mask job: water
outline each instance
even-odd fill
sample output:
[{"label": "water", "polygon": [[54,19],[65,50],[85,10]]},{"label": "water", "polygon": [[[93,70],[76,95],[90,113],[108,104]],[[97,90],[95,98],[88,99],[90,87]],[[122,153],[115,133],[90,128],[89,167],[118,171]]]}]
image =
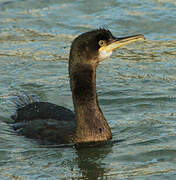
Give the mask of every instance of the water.
[{"label": "water", "polygon": [[[176,173],[176,147],[175,143],[176,135],[176,54],[175,48],[176,44],[176,0],[149,0],[145,1],[137,0],[103,0],[89,1],[81,0],[77,1],[23,0],[0,0],[0,7],[0,108],[0,179],[5,180],[16,179],[20,180],[73,179],[169,179],[175,179]],[[110,59],[100,64],[97,70],[97,89],[101,107],[112,130],[113,138],[108,144],[97,147],[86,148],[78,150],[73,147],[48,147],[37,144],[36,142],[16,134],[10,127],[11,121],[10,117],[16,109],[10,103],[10,94],[24,92],[36,94],[44,101],[49,101],[73,109],[68,78],[68,55],[71,42],[78,34],[106,25],[116,36],[123,36],[141,33],[145,35],[146,41],[131,44],[115,51]]]}]

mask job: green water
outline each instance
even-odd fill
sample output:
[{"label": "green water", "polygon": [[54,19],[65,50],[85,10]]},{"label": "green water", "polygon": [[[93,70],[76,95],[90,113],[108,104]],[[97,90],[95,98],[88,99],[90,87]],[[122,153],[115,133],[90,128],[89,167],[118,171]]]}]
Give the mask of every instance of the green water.
[{"label": "green water", "polygon": [[[87,1],[83,0],[73,1],[41,0],[37,1],[31,0],[0,0],[0,7],[0,132],[0,179],[4,180],[17,179],[27,180],[82,179],[160,179],[175,179],[176,173],[176,77],[176,0],[109,0],[103,0]],[[100,64],[97,70],[97,89],[100,105],[112,130],[113,138],[108,144],[97,147],[86,148],[78,150],[73,147],[47,147],[37,144],[36,142],[16,134],[9,125],[13,121],[9,118],[16,110],[10,102],[10,94],[24,92],[36,94],[43,100],[73,109],[68,76],[68,56],[71,42],[78,34],[106,25],[115,36],[124,36],[143,33],[147,40],[131,44],[115,51],[110,59]]]}]

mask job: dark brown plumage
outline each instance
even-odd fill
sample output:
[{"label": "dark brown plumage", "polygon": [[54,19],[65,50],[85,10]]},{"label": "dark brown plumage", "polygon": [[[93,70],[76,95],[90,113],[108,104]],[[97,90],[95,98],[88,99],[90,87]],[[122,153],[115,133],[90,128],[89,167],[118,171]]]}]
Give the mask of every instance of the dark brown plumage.
[{"label": "dark brown plumage", "polygon": [[97,98],[96,87],[96,69],[100,61],[110,56],[113,50],[125,44],[145,38],[143,35],[137,35],[129,37],[119,38],[114,37],[109,30],[103,29],[99,29],[85,33],[84,33],[79,36],[73,41],[70,52],[69,61],[69,69],[70,83],[75,113],[71,112],[69,109],[46,102],[36,102],[36,99],[27,95],[19,96],[13,101],[17,106],[17,113],[11,117],[15,120],[14,129],[27,137],[40,140],[43,142],[49,142],[53,144],[70,143],[83,143],[107,141],[112,138],[111,130],[99,106]]}]

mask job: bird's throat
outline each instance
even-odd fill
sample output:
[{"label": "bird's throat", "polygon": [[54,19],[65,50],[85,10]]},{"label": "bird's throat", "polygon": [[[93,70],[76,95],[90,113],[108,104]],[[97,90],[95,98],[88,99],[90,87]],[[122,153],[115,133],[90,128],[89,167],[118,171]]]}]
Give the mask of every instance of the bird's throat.
[{"label": "bird's throat", "polygon": [[110,129],[102,112],[98,104],[97,98],[96,87],[96,66],[90,65],[82,65],[80,64],[76,66],[75,65],[74,70],[70,75],[70,83],[72,91],[72,94],[75,111],[75,116],[77,125],[76,134],[76,141],[79,142],[86,142],[105,141],[111,138],[112,137]]}]

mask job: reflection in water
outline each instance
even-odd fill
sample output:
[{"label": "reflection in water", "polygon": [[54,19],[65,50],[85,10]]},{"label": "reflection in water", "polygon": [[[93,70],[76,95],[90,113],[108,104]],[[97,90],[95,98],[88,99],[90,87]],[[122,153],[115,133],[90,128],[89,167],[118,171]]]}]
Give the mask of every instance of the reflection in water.
[{"label": "reflection in water", "polygon": [[102,161],[112,150],[112,144],[108,143],[109,144],[102,144],[95,147],[91,147],[79,148],[76,152],[78,156],[76,159],[76,161],[82,173],[82,177],[88,179],[94,180],[95,179],[103,179],[103,178],[106,174],[108,170],[107,167],[103,167],[103,165]]}]

